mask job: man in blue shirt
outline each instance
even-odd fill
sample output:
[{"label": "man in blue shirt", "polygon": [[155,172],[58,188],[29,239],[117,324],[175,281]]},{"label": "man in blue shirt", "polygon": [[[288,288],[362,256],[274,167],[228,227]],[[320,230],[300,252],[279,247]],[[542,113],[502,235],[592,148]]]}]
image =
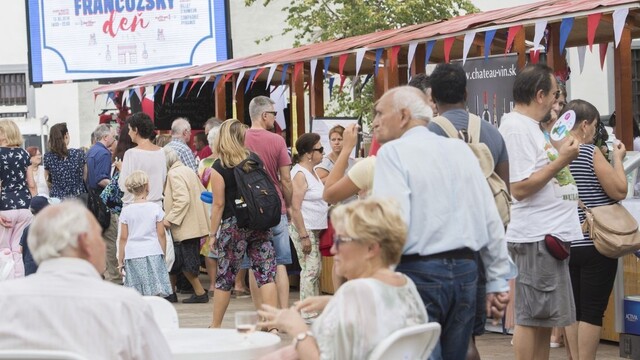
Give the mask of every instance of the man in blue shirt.
[{"label": "man in blue shirt", "polygon": [[[100,194],[104,188],[111,182],[112,154],[109,149],[113,146],[116,140],[114,131],[109,124],[100,124],[94,131],[93,136],[96,142],[89,150],[86,156],[86,169],[88,190]],[[121,283],[122,279],[117,267],[118,267],[116,248],[118,220],[117,215],[112,213],[109,227],[103,232],[103,238],[106,244],[107,253],[107,269],[104,275],[105,279],[112,282]]]},{"label": "man in blue shirt", "polygon": [[431,358],[461,360],[465,358],[472,331],[475,310],[478,269],[475,258],[478,251],[486,267],[487,288],[486,302],[488,314],[493,318],[501,318],[509,298],[507,280],[516,276],[515,266],[509,257],[504,239],[504,229],[491,192],[477,159],[466,143],[432,134],[426,127],[433,114],[424,94],[416,88],[404,86],[390,90],[376,103],[373,127],[376,138],[383,144],[377,156],[373,190],[373,196],[393,198],[397,200],[409,229],[406,244],[397,271],[403,272],[413,280],[426,306],[430,321],[439,322],[442,328],[442,334]]}]

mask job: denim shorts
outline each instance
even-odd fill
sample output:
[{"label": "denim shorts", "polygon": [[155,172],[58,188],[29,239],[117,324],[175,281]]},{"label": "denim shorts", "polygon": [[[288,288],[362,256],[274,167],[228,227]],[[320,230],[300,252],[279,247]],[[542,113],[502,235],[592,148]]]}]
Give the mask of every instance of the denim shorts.
[{"label": "denim shorts", "polygon": [[[287,216],[284,213],[279,224],[271,228],[272,237],[271,238],[275,251],[276,257],[276,265],[287,265],[292,263],[292,258],[288,226],[289,225]],[[248,269],[250,266],[249,258],[245,255],[241,267],[243,269]]]}]

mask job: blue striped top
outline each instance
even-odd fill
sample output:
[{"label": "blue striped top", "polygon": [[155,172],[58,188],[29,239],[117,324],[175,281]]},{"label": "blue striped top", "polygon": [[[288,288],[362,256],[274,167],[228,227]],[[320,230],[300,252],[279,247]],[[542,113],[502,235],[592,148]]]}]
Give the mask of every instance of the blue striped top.
[{"label": "blue striped top", "polygon": [[[590,208],[613,204],[617,202],[607,195],[601,185],[595,173],[594,164],[594,151],[596,151],[595,145],[587,144],[582,144],[580,147],[579,155],[570,165],[570,170],[577,184],[580,199],[586,207]],[[571,243],[571,247],[593,246],[593,242],[590,238],[589,234],[585,232],[583,240],[575,240]],[[579,206],[578,211],[580,223],[583,223],[585,219],[585,213]]]}]

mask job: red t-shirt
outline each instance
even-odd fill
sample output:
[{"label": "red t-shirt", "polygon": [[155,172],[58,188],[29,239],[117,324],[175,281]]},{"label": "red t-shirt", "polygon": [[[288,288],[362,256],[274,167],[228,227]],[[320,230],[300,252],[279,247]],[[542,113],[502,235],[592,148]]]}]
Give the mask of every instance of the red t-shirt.
[{"label": "red t-shirt", "polygon": [[257,154],[263,162],[265,169],[274,183],[280,197],[282,205],[282,214],[286,214],[286,205],[283,198],[279,180],[279,169],[284,166],[291,166],[291,159],[287,150],[286,144],[282,136],[275,134],[263,129],[247,129],[245,136],[245,146],[251,151]]},{"label": "red t-shirt", "polygon": [[206,158],[213,154],[212,153],[210,146],[206,145],[208,146],[203,147],[200,151],[197,152],[196,156],[201,160]]}]

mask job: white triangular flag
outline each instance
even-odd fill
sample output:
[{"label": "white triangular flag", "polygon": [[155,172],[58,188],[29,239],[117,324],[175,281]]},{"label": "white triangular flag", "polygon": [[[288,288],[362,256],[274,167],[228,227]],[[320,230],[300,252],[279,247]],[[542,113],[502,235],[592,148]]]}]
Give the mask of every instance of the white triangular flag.
[{"label": "white triangular flag", "polygon": [[466,33],[464,38],[463,47],[463,65],[465,64],[468,53],[475,37],[476,33],[476,32],[472,31]]},{"label": "white triangular flag", "polygon": [[356,70],[355,75],[357,76],[361,67],[364,58],[365,52],[366,54],[366,49],[362,48],[364,49],[358,49],[356,52]]},{"label": "white triangular flag", "polygon": [[315,73],[317,65],[318,59],[311,59],[310,62],[310,68],[311,84],[315,83],[314,82]]},{"label": "white triangular flag", "polygon": [[407,60],[409,74],[411,69],[413,60],[414,59],[416,50],[418,43],[417,41],[413,42],[410,42],[408,48],[408,55]]},{"label": "white triangular flag", "polygon": [[136,87],[135,86],[134,91],[138,98],[140,102],[143,100],[141,92],[140,87]]},{"label": "white triangular flag", "polygon": [[615,47],[617,48],[619,44],[624,26],[625,26],[626,18],[629,12],[629,8],[625,8],[623,9],[619,9],[614,11],[612,17],[613,17],[613,21],[615,41]]},{"label": "white triangular flag", "polygon": [[172,102],[174,102],[176,91],[178,87],[178,85],[180,81],[178,80],[177,80],[173,83],[172,98]]},{"label": "white triangular flag", "polygon": [[122,105],[127,106],[129,103],[129,96],[130,92],[129,89],[125,89],[124,91],[123,89],[122,104]]},{"label": "white triangular flag", "polygon": [[535,23],[535,31],[533,45],[534,48],[537,48],[540,44],[547,26],[547,21],[545,20],[540,20]]},{"label": "white triangular flag", "polygon": [[265,89],[269,90],[270,83],[277,67],[279,65],[275,64],[272,64],[274,65],[271,65],[268,76]]},{"label": "white triangular flag", "polygon": [[[209,79],[210,77],[210,75],[207,75],[204,80],[197,94],[197,98],[199,96],[202,89]],[[218,75],[221,76],[223,75]]]},{"label": "white triangular flag", "polygon": [[578,46],[577,49],[578,54],[579,66],[580,74],[582,74],[584,66],[585,57],[586,51],[586,46]]},{"label": "white triangular flag", "polygon": [[239,85],[243,78],[245,73],[245,70],[241,70],[238,75],[236,80],[236,84],[233,96],[235,98]]}]

